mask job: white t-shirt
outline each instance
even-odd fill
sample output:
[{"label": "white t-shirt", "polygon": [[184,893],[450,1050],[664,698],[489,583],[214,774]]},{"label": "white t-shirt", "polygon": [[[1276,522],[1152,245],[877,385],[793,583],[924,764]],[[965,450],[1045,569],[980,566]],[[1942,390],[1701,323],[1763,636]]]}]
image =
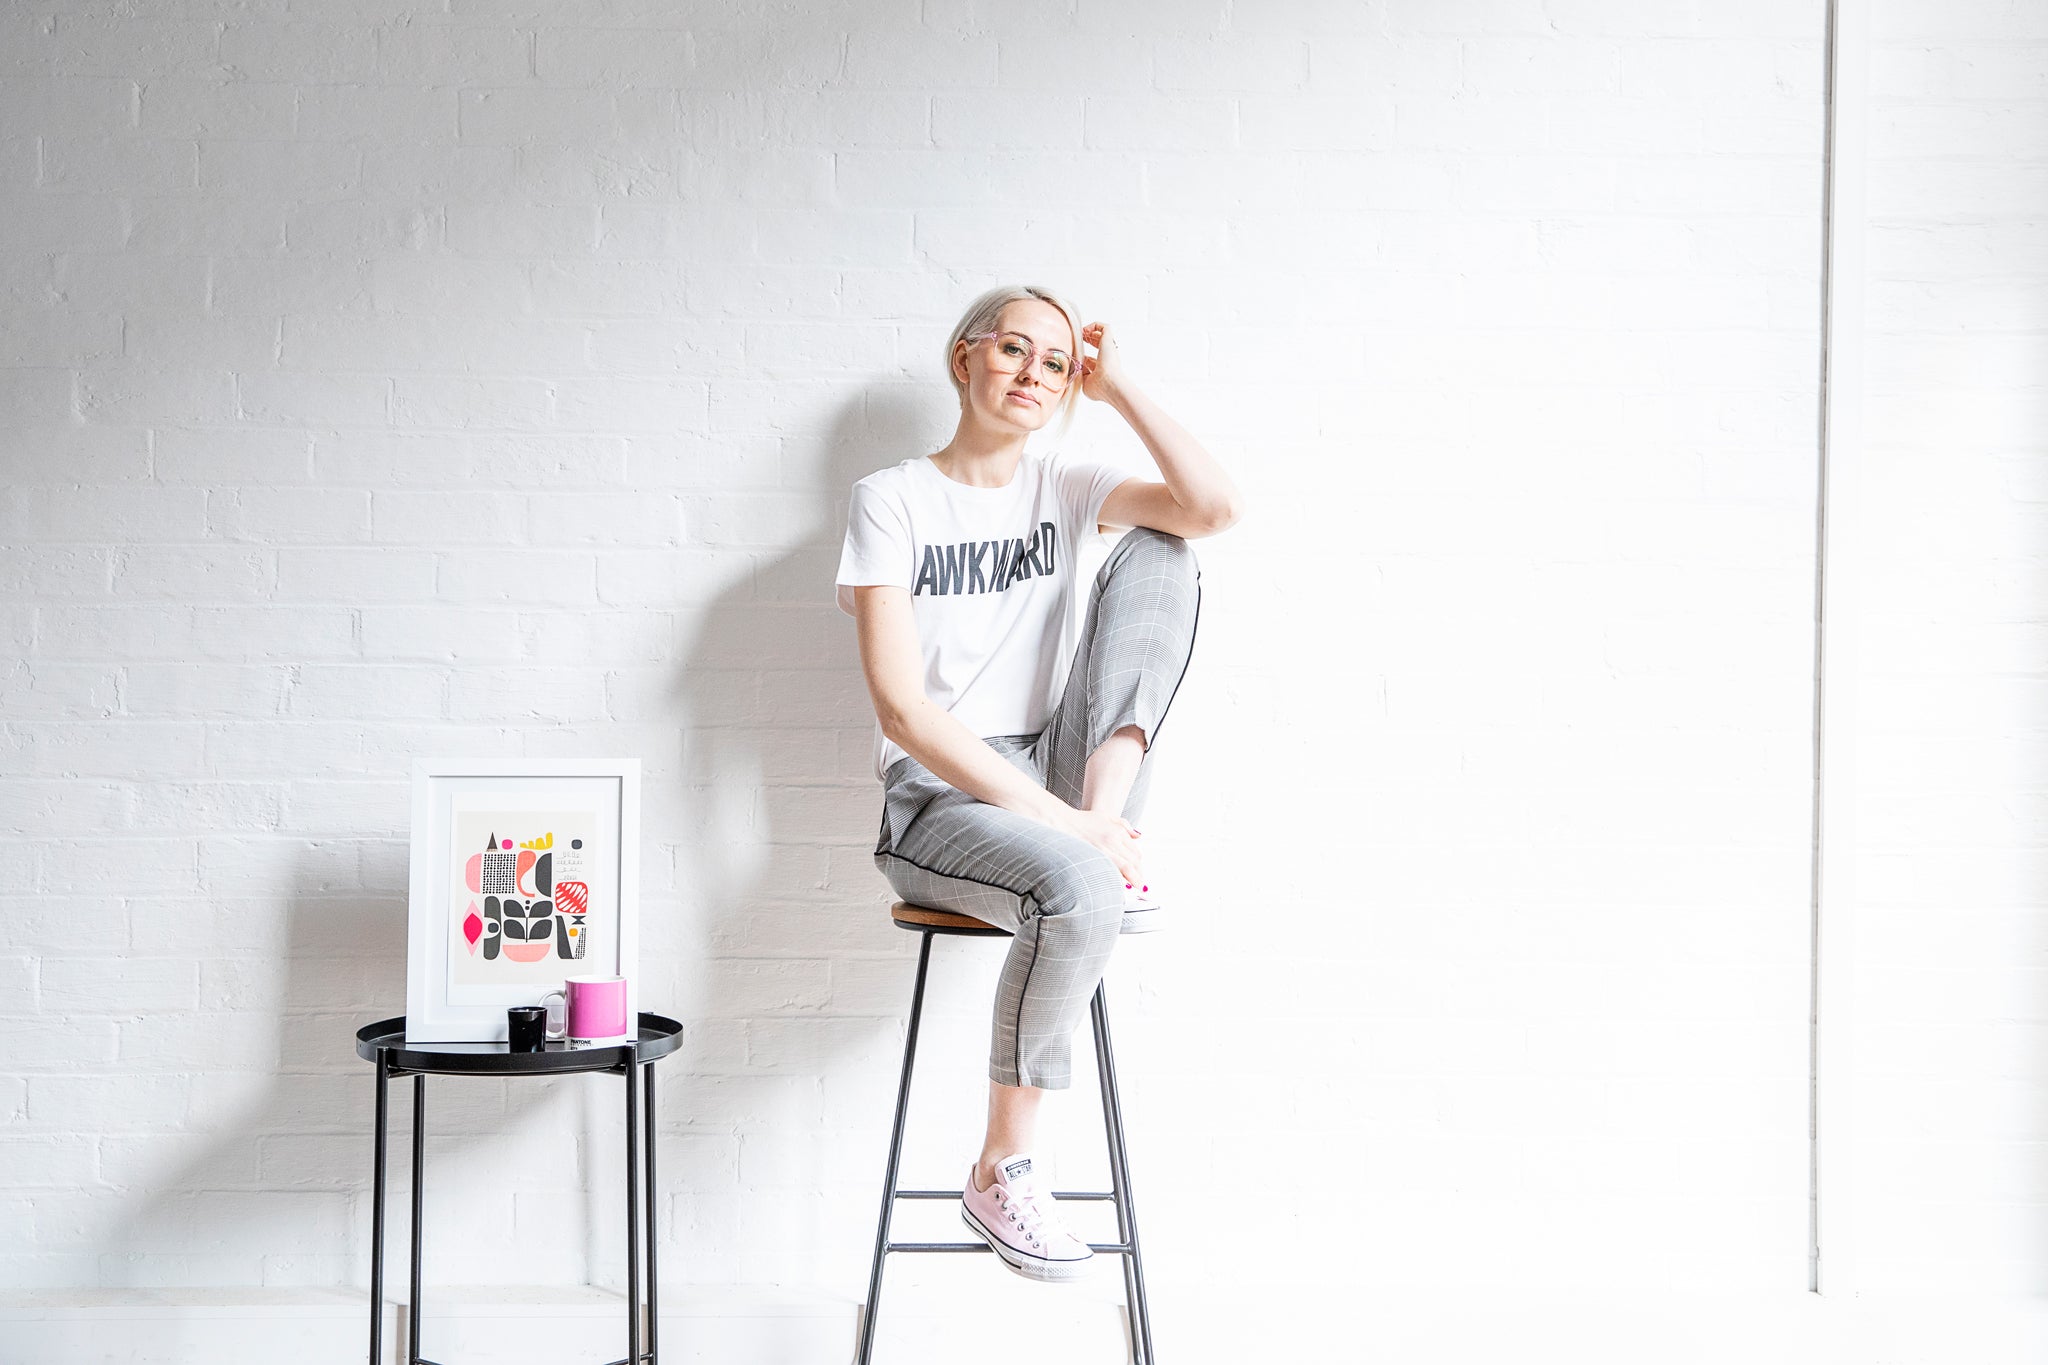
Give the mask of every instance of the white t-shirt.
[{"label": "white t-shirt", "polygon": [[[982,738],[1040,732],[1059,697],[1079,634],[1073,620],[1076,552],[1084,536],[1096,533],[1100,508],[1112,489],[1132,476],[1114,465],[1025,452],[1008,487],[980,488],[960,483],[941,472],[928,456],[911,458],[862,478],[853,487],[835,595],[840,609],[854,615],[853,585],[893,584],[911,591],[928,697]],[[876,725],[873,750],[876,779],[905,754]]]}]

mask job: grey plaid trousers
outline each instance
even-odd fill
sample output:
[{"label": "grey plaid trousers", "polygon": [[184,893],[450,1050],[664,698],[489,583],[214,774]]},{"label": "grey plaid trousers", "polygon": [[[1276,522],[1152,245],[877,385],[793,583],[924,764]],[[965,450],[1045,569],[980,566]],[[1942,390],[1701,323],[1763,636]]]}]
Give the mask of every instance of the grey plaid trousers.
[{"label": "grey plaid trousers", "polygon": [[[1001,1084],[1059,1089],[1071,1085],[1070,1040],[1106,968],[1121,927],[1124,881],[1113,860],[1083,840],[962,792],[907,755],[884,773],[884,808],[874,861],[899,896],[910,903],[967,914],[1014,932],[994,1003],[990,1077]],[[1122,816],[1135,822],[1144,808],[1160,726],[1191,660],[1199,608],[1199,568],[1192,548],[1180,537],[1140,526],[1123,535],[1095,577],[1079,642],[1060,699],[1040,734],[985,737],[991,747],[1066,803],[1079,807],[1086,760],[1112,733],[1135,723],[1146,735],[1146,751]]]}]

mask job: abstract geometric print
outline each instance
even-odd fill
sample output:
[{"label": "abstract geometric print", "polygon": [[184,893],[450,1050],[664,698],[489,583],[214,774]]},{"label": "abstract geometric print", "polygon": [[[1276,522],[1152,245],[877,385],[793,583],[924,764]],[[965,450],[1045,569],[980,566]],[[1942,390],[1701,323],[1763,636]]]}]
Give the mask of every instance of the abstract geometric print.
[{"label": "abstract geometric print", "polygon": [[457,811],[455,836],[462,841],[464,825],[489,829],[484,838],[455,843],[459,889],[450,900],[453,935],[448,963],[451,984],[508,984],[524,982],[559,982],[573,964],[587,958],[593,932],[591,866],[586,837],[595,824],[595,812],[494,811]]}]

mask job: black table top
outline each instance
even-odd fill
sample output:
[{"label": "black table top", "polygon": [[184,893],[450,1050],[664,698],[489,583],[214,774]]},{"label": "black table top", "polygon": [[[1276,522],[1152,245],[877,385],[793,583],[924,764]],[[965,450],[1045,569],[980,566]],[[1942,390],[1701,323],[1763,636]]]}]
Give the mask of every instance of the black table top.
[{"label": "black table top", "polygon": [[360,1058],[374,1062],[381,1052],[388,1053],[393,1072],[486,1075],[557,1074],[616,1069],[622,1065],[650,1062],[678,1050],[682,1040],[682,1024],[664,1016],[641,1011],[637,1041],[595,1044],[552,1040],[539,1052],[512,1052],[506,1042],[406,1042],[404,1015],[381,1020],[357,1029],[355,1049]]}]

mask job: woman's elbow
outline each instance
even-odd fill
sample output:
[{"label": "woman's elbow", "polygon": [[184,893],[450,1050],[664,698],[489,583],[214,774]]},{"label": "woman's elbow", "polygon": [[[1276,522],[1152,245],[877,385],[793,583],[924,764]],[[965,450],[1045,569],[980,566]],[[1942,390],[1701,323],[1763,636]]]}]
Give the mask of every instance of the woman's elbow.
[{"label": "woman's elbow", "polygon": [[1202,522],[1201,534],[1211,537],[1236,525],[1245,514],[1245,499],[1234,494],[1212,509]]}]

